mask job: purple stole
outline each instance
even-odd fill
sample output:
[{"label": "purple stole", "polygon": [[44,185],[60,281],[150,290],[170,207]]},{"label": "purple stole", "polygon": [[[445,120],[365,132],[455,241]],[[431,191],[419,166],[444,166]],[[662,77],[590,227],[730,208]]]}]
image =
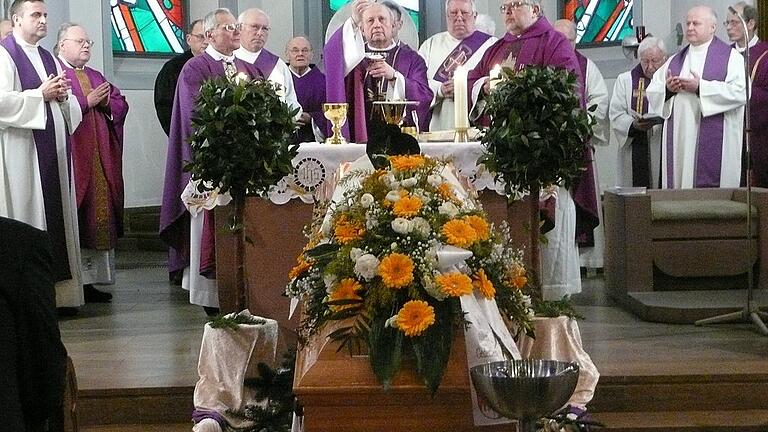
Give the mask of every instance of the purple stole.
[{"label": "purple stole", "polygon": [[257,58],[254,64],[259,70],[265,79],[268,79],[275,67],[279,59],[277,56],[265,49],[262,49]]},{"label": "purple stole", "polygon": [[[719,187],[721,170],[724,120],[724,113],[701,118],[697,141],[693,186],[697,188],[708,187]],[[708,49],[702,74],[701,79],[709,81],[724,81],[727,74],[728,60],[732,47],[715,36]],[[667,186],[674,185],[674,145],[673,141],[674,129],[674,109],[666,123],[667,131]],[[675,76],[679,75],[690,45],[684,48],[671,60],[668,70]]]},{"label": "purple stole", "polygon": [[458,66],[466,63],[474,54],[491,36],[481,31],[474,31],[471,35],[460,41],[454,49],[448,54],[443,62],[434,75],[433,79],[440,82],[445,82],[453,77],[453,73]]},{"label": "purple stole", "polygon": [[[635,109],[639,104],[638,99],[637,101],[638,95],[637,90],[641,81],[644,83],[643,88],[647,88],[647,86],[651,81],[645,77],[641,65],[638,65],[631,70],[631,78],[632,82],[631,95],[631,109]],[[637,113],[642,115],[648,113],[648,103],[647,94],[644,92],[641,109],[642,110]]]},{"label": "purple stole", "polygon": [[[53,269],[56,282],[73,278],[70,269],[66,241],[57,152],[57,146],[52,112],[49,101],[45,104],[47,117],[46,126],[44,130],[32,130],[36,148],[44,203],[47,231],[51,239],[53,247]],[[37,89],[42,83],[38,73],[25,53],[16,41],[14,36],[10,35],[0,43],[8,52],[15,63],[21,84],[22,90]],[[57,75],[56,62],[51,53],[39,46],[38,50],[47,74]],[[67,154],[69,159],[69,141],[67,137]]]}]

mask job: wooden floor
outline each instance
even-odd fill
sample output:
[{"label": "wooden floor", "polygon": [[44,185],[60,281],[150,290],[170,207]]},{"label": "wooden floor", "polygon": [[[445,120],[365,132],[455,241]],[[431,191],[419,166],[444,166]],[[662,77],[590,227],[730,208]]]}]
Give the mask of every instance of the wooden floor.
[{"label": "wooden floor", "polygon": [[[112,303],[104,305],[90,304],[84,306],[78,316],[60,322],[64,342],[75,364],[81,399],[106,394],[129,394],[133,388],[141,397],[151,389],[176,388],[175,397],[191,399],[191,389],[197,380],[196,367],[205,316],[201,308],[187,304],[187,291],[168,285],[162,255],[151,254],[118,256],[118,262],[122,263],[116,286],[111,289],[115,297]],[[601,382],[617,383],[634,377],[707,376],[725,374],[737,377],[762,376],[764,381],[768,372],[768,338],[761,336],[748,324],[715,325],[704,327],[648,323],[617,307],[608,300],[603,289],[602,276],[583,279],[583,293],[573,297],[578,309],[586,318],[578,323],[584,344],[601,374]],[[185,419],[175,418],[166,422],[174,425],[145,425],[136,430],[126,426],[86,426],[85,431],[162,431],[191,430]],[[86,424],[99,424],[91,418]],[[114,423],[133,423],[128,420]]]}]

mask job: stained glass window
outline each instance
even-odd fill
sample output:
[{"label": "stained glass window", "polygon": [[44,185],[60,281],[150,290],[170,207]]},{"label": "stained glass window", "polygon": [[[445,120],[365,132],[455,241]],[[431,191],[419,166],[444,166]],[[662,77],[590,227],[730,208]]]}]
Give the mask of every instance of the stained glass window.
[{"label": "stained glass window", "polygon": [[[395,0],[395,2],[401,5],[409,14],[412,18],[418,31],[420,29],[419,22],[419,13],[420,9],[419,4],[419,0]],[[345,5],[353,1],[354,0],[329,0],[330,7],[332,12],[335,13]]]},{"label": "stained glass window", "polygon": [[562,17],[576,22],[577,32],[576,43],[581,44],[601,44],[615,42],[619,42],[627,35],[633,34],[633,0],[564,0]]},{"label": "stained glass window", "polygon": [[113,53],[118,54],[170,54],[184,52],[184,33],[183,29],[185,24],[184,7],[185,0],[110,0],[111,12],[111,29]]}]

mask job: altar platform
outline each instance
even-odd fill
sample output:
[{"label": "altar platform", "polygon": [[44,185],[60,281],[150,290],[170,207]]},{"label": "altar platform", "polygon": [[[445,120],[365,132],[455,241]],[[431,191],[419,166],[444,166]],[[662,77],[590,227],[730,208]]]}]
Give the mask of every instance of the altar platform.
[{"label": "altar platform", "polygon": [[[613,304],[605,293],[602,277],[584,278],[584,292],[574,297],[578,310],[586,317],[579,324],[584,344],[601,373],[595,397],[590,407],[597,419],[606,423],[608,432],[737,431],[768,431],[768,338],[760,337],[749,325],[720,325],[701,327],[644,322]],[[156,265],[119,270],[113,304],[87,304],[78,317],[61,321],[62,335],[77,370],[80,391],[79,412],[81,431],[90,432],[134,431],[188,431],[193,388],[196,381],[196,364],[205,317],[202,309],[188,304],[183,289],[169,285],[163,267]],[[162,261],[162,255],[154,255],[152,261]]]}]

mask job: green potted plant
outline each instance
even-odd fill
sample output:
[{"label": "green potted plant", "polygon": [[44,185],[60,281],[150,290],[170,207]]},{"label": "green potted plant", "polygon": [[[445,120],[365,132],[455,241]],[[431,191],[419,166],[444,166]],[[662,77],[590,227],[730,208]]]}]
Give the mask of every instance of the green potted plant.
[{"label": "green potted plant", "polygon": [[491,172],[495,172],[498,179],[504,182],[508,198],[523,191],[530,194],[531,236],[532,287],[541,295],[541,281],[539,271],[539,217],[538,196],[542,188],[557,184],[567,188],[586,168],[585,149],[592,135],[592,126],[594,122],[581,104],[575,76],[567,71],[550,67],[527,67],[519,71],[503,68],[501,81],[496,85],[490,95],[486,110],[492,122],[481,140],[487,152],[482,160]]},{"label": "green potted plant", "polygon": [[[292,160],[298,154],[298,144],[291,144],[295,129],[294,118],[296,111],[291,109],[278,95],[276,85],[266,80],[254,80],[242,79],[239,75],[232,81],[222,77],[204,82],[196,102],[195,113],[192,119],[193,132],[190,138],[193,160],[184,167],[190,172],[192,179],[198,181],[199,192],[216,190],[220,193],[229,193],[232,198],[233,212],[229,227],[236,235],[235,259],[238,264],[238,273],[235,278],[238,287],[242,287],[243,273],[242,215],[246,196],[265,196],[269,189],[285,176],[293,172]],[[240,309],[245,304],[242,293],[238,296]]]}]

